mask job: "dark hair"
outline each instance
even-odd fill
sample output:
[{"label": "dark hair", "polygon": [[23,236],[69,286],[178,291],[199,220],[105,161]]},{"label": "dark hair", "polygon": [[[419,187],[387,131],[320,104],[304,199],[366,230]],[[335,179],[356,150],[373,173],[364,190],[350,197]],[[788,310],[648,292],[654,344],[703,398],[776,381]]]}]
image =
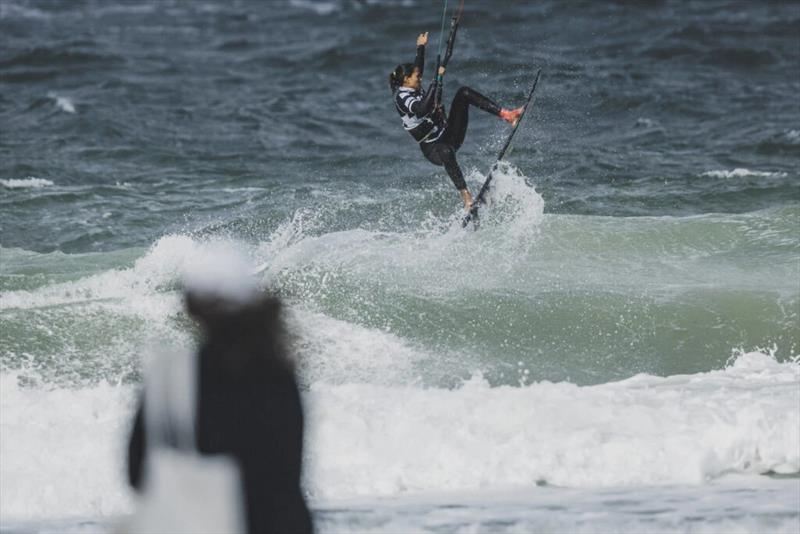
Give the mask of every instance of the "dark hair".
[{"label": "dark hair", "polygon": [[413,63],[405,63],[397,66],[389,75],[389,84],[392,91],[396,91],[403,83],[406,77],[411,75],[416,67]]}]

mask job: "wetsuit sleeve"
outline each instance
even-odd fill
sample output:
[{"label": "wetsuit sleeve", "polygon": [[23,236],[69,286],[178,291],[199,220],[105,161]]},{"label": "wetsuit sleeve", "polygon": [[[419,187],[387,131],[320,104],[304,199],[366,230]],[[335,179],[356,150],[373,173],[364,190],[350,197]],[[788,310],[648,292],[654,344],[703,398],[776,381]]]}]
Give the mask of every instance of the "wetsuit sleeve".
[{"label": "wetsuit sleeve", "polygon": [[422,45],[417,46],[416,56],[414,64],[417,69],[418,69],[420,78],[422,77],[424,69],[425,51],[425,47],[426,46]]},{"label": "wetsuit sleeve", "polygon": [[409,110],[415,115],[421,117],[426,116],[432,112],[435,106],[437,95],[441,90],[441,84],[437,76],[431,84],[428,90],[423,98],[411,104]]}]

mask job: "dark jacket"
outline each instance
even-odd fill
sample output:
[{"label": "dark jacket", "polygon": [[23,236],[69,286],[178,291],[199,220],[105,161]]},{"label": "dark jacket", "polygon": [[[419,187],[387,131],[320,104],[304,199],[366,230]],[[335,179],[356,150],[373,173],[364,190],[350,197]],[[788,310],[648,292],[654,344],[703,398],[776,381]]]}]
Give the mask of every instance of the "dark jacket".
[{"label": "dark jacket", "polygon": [[[200,452],[209,454],[224,453],[233,456],[239,463],[246,500],[247,525],[249,533],[312,533],[311,517],[302,494],[300,485],[303,437],[303,413],[299,391],[291,364],[286,357],[280,317],[280,303],[274,299],[265,299],[236,312],[226,311],[212,304],[193,302],[188,298],[189,311],[198,318],[206,331],[206,340],[199,352],[199,379],[197,417],[197,447]],[[142,486],[142,466],[147,453],[143,409],[140,403],[129,445],[128,471],[131,485],[139,490]]]}]

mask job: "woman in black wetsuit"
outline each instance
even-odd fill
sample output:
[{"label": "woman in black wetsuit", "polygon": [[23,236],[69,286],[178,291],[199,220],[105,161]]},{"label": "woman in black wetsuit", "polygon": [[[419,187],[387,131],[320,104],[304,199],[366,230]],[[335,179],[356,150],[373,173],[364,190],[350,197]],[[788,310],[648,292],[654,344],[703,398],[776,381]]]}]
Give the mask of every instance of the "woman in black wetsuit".
[{"label": "woman in black wetsuit", "polygon": [[523,108],[511,110],[504,109],[487,97],[466,86],[459,88],[451,104],[449,116],[445,117],[444,107],[435,105],[441,98],[442,80],[445,70],[442,66],[426,92],[421,91],[421,79],[423,74],[425,46],[428,39],[427,31],[417,38],[417,49],[415,62],[398,65],[390,75],[389,82],[394,95],[395,106],[402,119],[404,127],[419,144],[423,153],[430,162],[443,166],[461,195],[466,211],[472,206],[472,197],[456,159],[456,153],[463,143],[468,125],[468,111],[470,104],[495,115],[513,124],[518,120]]}]

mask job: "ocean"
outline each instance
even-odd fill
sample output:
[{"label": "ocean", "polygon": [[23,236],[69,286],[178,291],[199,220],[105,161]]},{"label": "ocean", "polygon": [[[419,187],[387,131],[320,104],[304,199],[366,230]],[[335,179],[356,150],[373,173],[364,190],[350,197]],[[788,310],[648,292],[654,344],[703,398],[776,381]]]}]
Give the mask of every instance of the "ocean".
[{"label": "ocean", "polygon": [[[533,105],[494,181],[479,231],[461,230],[461,201],[443,169],[427,162],[400,123],[386,79],[397,63],[413,61],[417,34],[430,30],[425,86],[435,66],[443,4],[420,0],[128,1],[3,0],[0,4],[0,529],[4,532],[100,532],[113,530],[136,506],[125,476],[125,446],[142,378],[142,360],[153,351],[194,347],[197,333],[181,307],[181,274],[187,265],[204,265],[223,244],[237,248],[260,268],[259,284],[284,298],[307,413],[304,488],[319,532],[799,532],[800,521],[800,3],[729,0],[467,2],[445,82],[445,104],[465,84],[509,107],[520,105],[537,69],[543,70]],[[481,187],[510,126],[475,108],[459,159],[472,192]]]}]

